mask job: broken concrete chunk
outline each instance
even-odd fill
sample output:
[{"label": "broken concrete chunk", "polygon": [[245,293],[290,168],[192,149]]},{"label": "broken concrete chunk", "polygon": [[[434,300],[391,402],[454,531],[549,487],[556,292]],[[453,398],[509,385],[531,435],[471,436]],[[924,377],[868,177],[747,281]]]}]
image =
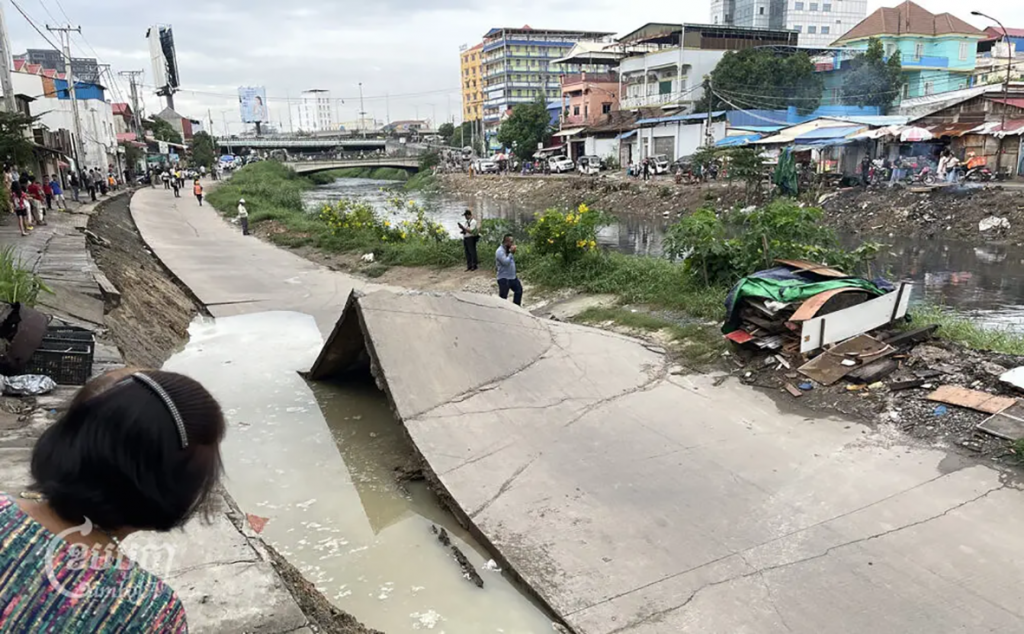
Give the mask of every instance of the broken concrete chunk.
[{"label": "broken concrete chunk", "polygon": [[1000,381],[1008,384],[1020,390],[1024,390],[1024,366],[1005,371],[1000,376]]},{"label": "broken concrete chunk", "polygon": [[1010,223],[1008,219],[995,216],[989,216],[979,222],[979,231],[986,232],[1001,229],[1010,229]]}]

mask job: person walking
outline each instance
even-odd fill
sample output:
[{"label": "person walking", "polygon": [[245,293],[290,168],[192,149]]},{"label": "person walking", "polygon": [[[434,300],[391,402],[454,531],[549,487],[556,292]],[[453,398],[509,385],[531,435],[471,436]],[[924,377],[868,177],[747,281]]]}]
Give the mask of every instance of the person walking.
[{"label": "person walking", "polygon": [[122,551],[122,541],[138,531],[169,533],[210,510],[223,473],[221,445],[227,428],[221,406],[201,384],[181,374],[160,371],[121,369],[101,376],[83,387],[60,418],[42,433],[32,450],[30,463],[31,489],[39,497],[27,500],[9,492],[0,494],[0,617],[4,632],[188,632],[187,614],[172,586]]},{"label": "person walking", "polygon": [[239,200],[237,211],[237,215],[236,220],[240,225],[242,229],[242,236],[249,236],[248,213],[244,198]]},{"label": "person walking", "polygon": [[193,191],[195,196],[198,201],[200,207],[203,206],[203,187],[200,182],[199,178],[195,178],[193,186]]},{"label": "person walking", "polygon": [[511,290],[513,294],[513,301],[517,306],[521,306],[523,291],[521,283],[517,276],[514,256],[517,250],[512,234],[507,234],[503,237],[503,241],[495,253],[497,273],[497,281],[499,289],[499,296],[506,301]]},{"label": "person walking", "polygon": [[14,181],[11,188],[12,208],[17,217],[19,227],[21,236],[27,236],[29,231],[33,230],[29,216],[30,203],[24,191],[20,186],[19,181]]},{"label": "person walking", "polygon": [[92,203],[97,201],[97,194],[96,171],[91,168],[86,176],[86,186],[90,195]]},{"label": "person walking", "polygon": [[477,246],[480,238],[479,233],[479,223],[474,217],[471,210],[467,209],[464,212],[465,224],[457,223],[462,235],[465,255],[467,263],[467,271],[474,271],[478,269],[479,260]]},{"label": "person walking", "polygon": [[171,183],[171,187],[173,191],[175,198],[180,198],[180,187],[179,182],[177,178],[172,178]]},{"label": "person walking", "polygon": [[642,166],[643,176],[643,180],[646,182],[650,180],[651,176],[651,167],[649,158],[644,158]]},{"label": "person walking", "polygon": [[953,185],[957,184],[959,179],[959,168],[960,162],[956,155],[951,152],[946,162],[947,178],[947,182]]},{"label": "person walking", "polygon": [[72,172],[70,179],[70,185],[72,190],[73,198],[74,202],[80,203],[80,199],[79,199],[81,183],[78,176],[77,172]]},{"label": "person walking", "polygon": [[51,179],[49,184],[51,189],[53,201],[57,205],[58,209],[67,210],[67,206],[65,198],[58,175],[51,175]]},{"label": "person walking", "polygon": [[161,179],[164,185],[165,190],[170,190],[170,174],[166,169],[161,172]]}]

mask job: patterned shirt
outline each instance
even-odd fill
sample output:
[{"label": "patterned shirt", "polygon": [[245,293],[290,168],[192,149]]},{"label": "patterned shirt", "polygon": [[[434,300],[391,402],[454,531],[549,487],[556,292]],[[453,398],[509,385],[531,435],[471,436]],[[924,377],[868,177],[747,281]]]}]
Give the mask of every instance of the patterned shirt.
[{"label": "patterned shirt", "polygon": [[187,633],[185,611],[172,589],[155,576],[125,557],[105,557],[102,551],[67,542],[52,533],[25,513],[9,495],[0,493],[0,631],[62,633],[162,632]]}]

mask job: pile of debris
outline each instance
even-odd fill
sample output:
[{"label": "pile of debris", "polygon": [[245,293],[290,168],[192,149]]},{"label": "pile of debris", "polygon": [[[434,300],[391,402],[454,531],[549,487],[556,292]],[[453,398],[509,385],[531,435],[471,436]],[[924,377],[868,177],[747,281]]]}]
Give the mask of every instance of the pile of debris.
[{"label": "pile of debris", "polygon": [[778,267],[753,274],[736,285],[728,298],[728,319],[722,331],[736,346],[744,379],[751,384],[778,389],[815,406],[891,424],[916,437],[948,440],[977,454],[1006,455],[1006,442],[1024,439],[1024,404],[1014,393],[1024,391],[1024,360],[959,348],[946,342],[921,345],[933,338],[939,326],[907,327],[911,285],[845,276],[841,271],[802,261],[777,261]]}]

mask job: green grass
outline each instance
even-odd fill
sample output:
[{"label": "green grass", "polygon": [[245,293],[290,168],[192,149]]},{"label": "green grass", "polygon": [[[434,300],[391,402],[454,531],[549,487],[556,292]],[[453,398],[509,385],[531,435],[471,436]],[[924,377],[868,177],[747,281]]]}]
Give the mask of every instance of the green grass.
[{"label": "green grass", "polygon": [[421,171],[412,176],[405,184],[406,191],[436,191],[438,188],[437,178],[429,171]]},{"label": "green grass", "polygon": [[1011,444],[1011,449],[1013,452],[1015,461],[1022,466],[1024,466],[1024,439],[1020,439],[1015,441]]},{"label": "green grass", "polygon": [[34,306],[40,292],[52,294],[41,278],[25,266],[13,245],[5,245],[0,250],[0,301],[12,304],[17,303],[22,303],[28,306]]},{"label": "green grass", "polygon": [[1005,329],[984,327],[964,317],[953,314],[937,306],[924,305],[911,308],[914,328],[934,324],[940,325],[938,336],[971,349],[1014,355],[1024,355],[1024,335]]},{"label": "green grass", "polygon": [[716,359],[725,348],[724,340],[716,328],[698,324],[679,324],[640,310],[634,311],[621,307],[592,307],[577,316],[575,320],[584,323],[603,323],[612,322],[628,328],[652,332],[666,331],[679,346],[675,351],[680,356],[693,365],[705,365]]}]

